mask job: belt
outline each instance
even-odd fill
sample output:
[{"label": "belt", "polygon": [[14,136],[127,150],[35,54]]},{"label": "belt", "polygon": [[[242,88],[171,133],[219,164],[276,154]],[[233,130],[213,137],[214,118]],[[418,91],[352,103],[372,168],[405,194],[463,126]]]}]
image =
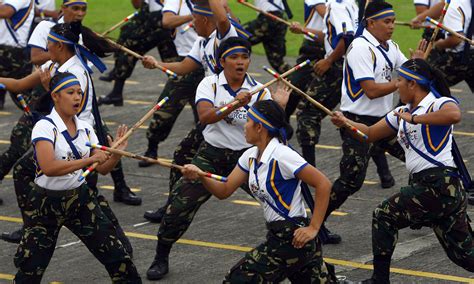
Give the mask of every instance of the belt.
[{"label": "belt", "polygon": [[457,172],[457,168],[449,167],[433,167],[435,168],[431,168],[412,174],[410,174],[410,180],[413,181],[418,181],[429,175],[438,175],[442,176],[451,175],[455,174]]},{"label": "belt", "polygon": [[[290,221],[286,220],[280,220],[276,221],[268,222],[266,224],[267,229],[271,231],[279,231],[283,229],[288,227],[297,229],[299,227]],[[304,217],[291,217],[295,220],[300,223],[307,225],[309,224],[309,222],[308,218]]]},{"label": "belt", "polygon": [[80,193],[80,192],[83,187],[83,184],[79,187],[73,189],[65,190],[52,190],[41,187],[37,185],[35,185],[35,190],[39,193],[43,194],[49,197],[57,198],[64,197],[71,197]]}]

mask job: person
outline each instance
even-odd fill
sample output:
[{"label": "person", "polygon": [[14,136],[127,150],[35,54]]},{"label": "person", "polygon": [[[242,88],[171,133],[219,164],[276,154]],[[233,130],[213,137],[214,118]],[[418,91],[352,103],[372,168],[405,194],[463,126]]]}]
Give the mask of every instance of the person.
[{"label": "person", "polygon": [[[157,63],[171,70],[179,75],[185,75],[202,67],[206,76],[215,74],[218,68],[217,61],[215,57],[220,43],[230,37],[240,36],[247,39],[247,34],[235,21],[231,21],[227,15],[231,12],[226,2],[218,0],[195,0],[192,14],[193,18],[192,24],[199,37],[186,57],[182,61],[169,63],[156,61],[153,57],[148,55],[144,57],[143,64],[146,68],[156,68]],[[196,125],[178,145],[173,154],[173,159],[176,164],[186,164],[191,162],[203,140],[201,126]],[[168,199],[166,204],[154,211],[145,212],[148,218],[159,224],[169,201]],[[176,182],[181,176],[180,170],[171,169],[170,173],[169,190],[171,190]]]},{"label": "person", "polygon": [[34,24],[33,28],[40,22],[46,19],[47,20],[56,21],[59,19],[60,11],[56,11],[56,4],[54,0],[35,0],[35,13]]},{"label": "person", "polygon": [[[25,231],[14,258],[15,266],[19,269],[14,278],[15,283],[40,283],[44,272],[54,252],[60,229],[64,226],[80,238],[91,252],[105,266],[113,282],[142,283],[137,270],[118,237],[110,221],[101,210],[95,192],[88,187],[86,181],[78,181],[84,168],[95,162],[101,163],[97,168],[102,174],[109,172],[122,157],[118,155],[109,155],[96,149],[90,150],[86,143],[98,143],[98,139],[92,126],[75,115],[80,111],[83,98],[80,82],[72,73],[58,73],[50,80],[50,88],[54,107],[50,114],[40,120],[35,124],[32,134],[32,141],[35,151],[35,161],[37,165],[35,184],[27,199],[25,210]],[[117,129],[116,137],[120,138],[126,133],[127,127],[123,125]],[[127,145],[126,141],[116,147],[123,150]]]},{"label": "person", "polygon": [[[34,1],[26,0],[5,0],[0,3],[0,76],[4,77],[23,78],[32,72],[32,66],[29,62],[29,57],[25,50],[30,30],[34,17]],[[0,110],[4,109],[6,90],[0,86]],[[16,102],[16,94],[10,93],[14,102]]]},{"label": "person", "polygon": [[[435,68],[439,69],[445,73],[447,82],[451,86],[463,81],[467,83],[472,93],[474,90],[474,47],[468,43],[447,32],[444,39],[440,39],[434,43],[433,49],[443,54],[431,62]],[[473,39],[474,27],[474,17],[472,0],[452,0],[449,8],[446,13],[443,23],[446,26],[470,39]]]},{"label": "person", "polygon": [[[140,8],[138,15],[125,25],[122,28],[119,36],[118,43],[140,54],[144,54],[156,47],[163,61],[171,62],[177,60],[178,55],[171,34],[171,30],[167,29],[162,26],[162,17],[163,1],[159,0],[132,0],[132,3],[135,8]],[[98,101],[99,105],[106,105],[123,106],[123,89],[126,81],[131,75],[138,59],[121,51],[115,53],[115,64],[113,69],[108,76],[100,78],[105,81],[114,81],[114,85],[112,90],[108,95],[100,97]]]},{"label": "person", "polygon": [[[249,93],[263,86],[246,73],[250,62],[251,44],[247,41],[238,37],[231,37],[221,43],[216,57],[223,71],[205,78],[201,81],[196,92],[196,104],[200,121],[204,128],[202,132],[204,139],[191,162],[207,171],[226,176],[230,173],[240,156],[250,145],[245,141],[243,127],[246,120],[249,106],[260,100],[271,99],[270,90],[263,88],[253,96]],[[168,272],[168,259],[172,246],[186,231],[200,207],[211,197],[200,182],[192,182],[181,177],[173,186],[165,213],[160,224],[155,258],[147,272],[147,279],[152,280],[162,279]],[[279,88],[273,95],[282,105],[286,104],[289,93],[287,88]],[[219,114],[215,113],[218,108],[229,103],[234,100],[238,100],[239,104]]]},{"label": "person", "polygon": [[[276,21],[261,13],[259,13],[256,19],[248,22],[243,25],[245,29],[253,35],[249,39],[253,46],[262,42],[268,62],[278,72],[282,73],[290,69],[290,65],[285,62],[284,58],[286,54],[286,36],[287,26],[283,23]],[[285,0],[255,0],[255,6],[265,12],[267,12],[273,15],[281,18],[284,16],[284,12],[289,13],[289,7],[284,5]]]},{"label": "person", "polygon": [[[392,78],[392,72],[401,66],[407,59],[399,49],[398,45],[390,39],[393,34],[395,15],[392,5],[386,2],[375,1],[368,4],[365,13],[361,35],[353,40],[346,54],[343,70],[343,79],[340,109],[346,117],[355,121],[371,125],[375,123],[392,109],[393,99],[393,94],[397,89],[396,82]],[[369,153],[376,147],[382,148],[398,159],[404,160],[404,151],[396,142],[389,140],[379,141],[373,145],[368,143],[361,143],[350,135],[345,129],[340,129],[342,141],[343,154],[340,164],[340,176],[333,184],[331,196],[326,216],[341,206],[348,197],[356,192],[362,187],[365,177],[370,156]],[[421,45],[413,56],[421,56]]]},{"label": "person", "polygon": [[[69,23],[59,24],[52,27],[48,36],[48,43],[47,47],[51,60],[43,65],[40,69],[27,77],[17,80],[9,78],[0,78],[0,82],[6,85],[7,89],[19,92],[25,90],[30,89],[42,83],[43,78],[45,88],[49,89],[47,82],[48,78],[56,72],[69,72],[74,74],[81,83],[83,90],[83,99],[77,116],[94,126],[101,143],[108,143],[104,129],[100,127],[101,121],[100,114],[95,106],[95,91],[90,73],[89,67],[82,58],[86,54],[88,60],[101,70],[105,67],[96,54],[103,56],[114,49],[104,40],[95,36],[93,32],[82,26],[80,22]],[[34,165],[34,153],[30,150],[14,166],[13,176],[15,191],[19,207],[23,217],[27,198],[32,189],[35,170]],[[119,224],[118,220],[104,197],[98,194],[97,183],[97,174],[88,176],[88,186],[94,189],[103,211],[112,222],[128,252],[132,255],[132,247]],[[22,234],[21,229],[14,232],[2,234],[2,239],[13,242],[18,242]],[[87,53],[80,52],[84,47],[78,45],[80,34],[91,52]],[[50,102],[46,100],[42,109],[51,109]],[[39,113],[35,116],[39,116],[45,113]],[[34,116],[29,118],[36,120]]]},{"label": "person", "polygon": [[331,120],[336,126],[342,126],[344,122],[349,122],[368,135],[368,141],[373,142],[395,134],[405,152],[407,169],[409,173],[409,184],[401,188],[399,192],[382,202],[373,212],[372,229],[372,248],[374,256],[374,270],[372,278],[362,283],[389,283],[389,273],[391,258],[398,240],[398,231],[407,227],[418,228],[425,226],[431,227],[450,260],[459,266],[474,273],[474,241],[467,214],[467,202],[466,191],[461,185],[452,151],[453,135],[453,125],[461,121],[461,113],[457,100],[451,97],[449,87],[442,72],[433,68],[423,59],[412,59],[405,62],[398,71],[397,84],[403,106],[398,107],[376,123],[370,126],[350,120],[338,112]]},{"label": "person", "polygon": [[[278,283],[287,278],[293,283],[329,283],[334,281],[322,258],[321,244],[316,236],[323,221],[329,198],[331,183],[324,174],[306,162],[300,155],[287,145],[287,138],[292,132],[291,126],[285,120],[284,110],[275,101],[264,100],[256,102],[248,111],[245,127],[245,141],[254,146],[244,152],[228,177],[228,181],[224,183],[198,176],[202,169],[192,164],[184,165],[183,175],[190,180],[199,180],[206,189],[219,199],[225,199],[232,195],[241,184],[248,183],[252,195],[261,203],[268,232],[266,236],[267,240],[246,254],[225,276],[224,283]],[[310,221],[307,216],[301,191],[302,181],[316,189],[314,195],[315,209]]]}]

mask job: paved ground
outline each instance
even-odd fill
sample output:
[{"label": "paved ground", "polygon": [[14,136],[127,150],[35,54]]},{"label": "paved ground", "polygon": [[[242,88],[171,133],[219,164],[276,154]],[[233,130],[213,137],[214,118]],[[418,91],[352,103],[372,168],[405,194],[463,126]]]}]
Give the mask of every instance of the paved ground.
[{"label": "paved ground", "polygon": [[[244,193],[239,192],[224,202],[213,198],[202,207],[189,230],[174,248],[170,257],[171,273],[162,281],[166,283],[219,283],[228,269],[240,259],[244,253],[264,240],[265,228],[261,209]],[[393,189],[381,189],[373,164],[369,166],[367,180],[363,188],[346,202],[337,215],[330,218],[328,224],[329,229],[342,235],[344,241],[339,245],[332,245],[324,247],[324,255],[329,262],[336,264],[339,274],[355,280],[362,280],[371,275],[371,212],[383,199],[398,191],[399,187],[407,183],[407,175],[404,164],[390,157],[389,162],[397,184]],[[156,167],[139,169],[135,160],[123,159],[128,184],[138,190],[137,194],[143,197],[143,206],[133,207],[111,202],[114,210],[134,246],[136,264],[145,281],[145,273],[154,256],[157,225],[146,224],[142,216],[145,210],[154,209],[165,202],[168,182],[168,169]],[[431,229],[405,230],[401,232],[393,263],[392,281],[399,283],[423,283],[474,282],[474,276],[453,264],[446,256]],[[58,247],[44,277],[44,282],[57,281],[67,283],[108,283],[109,279],[104,269],[69,230],[63,230],[58,241]],[[101,110],[104,118],[113,129],[117,123],[134,124],[149,108],[161,91],[166,77],[158,71],[146,71],[139,65],[125,88],[126,102],[124,107],[105,106]],[[466,85],[461,84],[453,88],[454,95],[462,100],[463,120],[456,128],[456,137],[469,167],[473,168],[474,150],[470,145],[474,135],[474,103]],[[341,156],[340,139],[334,127],[326,120],[323,126],[323,136],[317,150],[317,164],[333,181],[339,174],[338,162]],[[20,217],[16,203],[11,176],[4,180],[1,187],[0,196],[5,203],[0,209],[0,231],[10,231],[19,227]],[[175,147],[193,124],[191,111],[188,107],[182,114],[169,138],[159,147],[160,156],[170,158]],[[0,112],[0,152],[8,147],[10,130],[21,113],[8,101],[5,111]],[[0,282],[10,280],[16,271],[12,260],[17,246],[0,241]],[[129,144],[129,150],[136,153],[143,153],[146,147],[146,125],[133,136]],[[254,56],[251,70],[262,83],[270,79],[259,67],[267,61],[262,57]],[[111,180],[108,176],[99,179],[105,196],[112,201]],[[97,93],[104,96],[111,89],[112,85],[96,80]],[[469,210],[472,216],[474,211],[470,206]],[[298,144],[293,140],[293,146]]]}]

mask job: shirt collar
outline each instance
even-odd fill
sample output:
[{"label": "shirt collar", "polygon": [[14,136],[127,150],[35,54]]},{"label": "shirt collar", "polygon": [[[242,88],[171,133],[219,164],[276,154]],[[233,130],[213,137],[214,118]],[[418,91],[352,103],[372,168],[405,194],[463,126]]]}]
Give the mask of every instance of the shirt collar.
[{"label": "shirt collar", "polygon": [[[63,131],[67,130],[67,128],[61,117],[59,115],[55,109],[55,107],[54,106],[49,116],[52,119],[56,126],[59,132],[63,132]],[[76,115],[73,118],[76,125],[76,131],[83,130],[85,131],[86,127],[86,125],[79,119],[78,119]]]},{"label": "shirt collar", "polygon": [[69,59],[62,65],[57,69],[57,72],[66,72],[70,68],[75,65],[83,66],[79,59],[76,55],[74,55]]},{"label": "shirt collar", "polygon": [[428,108],[431,104],[436,98],[432,92],[431,92],[426,96],[425,96],[419,104],[418,107]]},{"label": "shirt collar", "polygon": [[[245,76],[244,81],[240,89],[245,89],[250,90],[257,85],[256,81],[247,73]],[[227,80],[224,74],[224,71],[223,71],[217,75],[218,77],[218,85],[221,86],[228,84]]]},{"label": "shirt collar", "polygon": [[366,29],[364,29],[362,35],[372,44],[377,47],[378,46],[382,44]]},{"label": "shirt collar", "polygon": [[260,162],[263,163],[267,164],[270,161],[275,150],[280,143],[278,139],[279,138],[273,137],[266,147],[261,157]]}]

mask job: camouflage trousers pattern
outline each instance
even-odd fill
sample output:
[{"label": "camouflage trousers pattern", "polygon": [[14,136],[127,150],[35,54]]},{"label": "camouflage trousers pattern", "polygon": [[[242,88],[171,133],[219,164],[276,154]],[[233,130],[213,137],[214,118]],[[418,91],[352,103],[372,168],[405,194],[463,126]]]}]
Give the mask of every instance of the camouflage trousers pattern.
[{"label": "camouflage trousers pattern", "polygon": [[[386,139],[370,144],[356,140],[350,133],[344,129],[340,129],[340,133],[343,142],[342,146],[343,154],[339,165],[340,169],[340,176],[333,184],[330,196],[330,200],[326,214],[326,218],[335,210],[341,206],[349,196],[357,192],[362,186],[365,179],[367,169],[369,160],[374,151],[379,151],[387,152],[391,155],[400,160],[405,162],[405,155],[403,150],[394,137],[389,139]],[[368,125],[373,125],[381,119],[380,117],[364,116],[352,114],[347,112],[343,114],[351,120]]]},{"label": "camouflage trousers pattern", "polygon": [[466,81],[471,91],[474,92],[474,50],[471,50],[468,55],[468,58],[463,58],[463,52],[457,53],[448,52],[444,52],[438,56],[435,60],[431,61],[432,66],[439,69],[445,74],[445,78],[449,85],[453,86],[459,83],[459,82]]},{"label": "camouflage trousers pattern", "polygon": [[[178,55],[171,34],[170,30],[162,28],[162,11],[150,13],[148,9],[148,5],[143,4],[138,14],[132,20],[122,27],[118,41],[119,43],[140,54],[145,54],[156,46],[163,61],[167,62],[176,61]],[[125,80],[130,77],[137,61],[135,57],[131,56],[119,50],[115,55],[114,78],[118,80]]]},{"label": "camouflage trousers pattern", "polygon": [[439,241],[449,258],[456,264],[469,271],[474,272],[474,241],[471,228],[468,221],[466,192],[462,187],[458,177],[453,176],[453,172],[445,169],[437,168],[425,170],[421,177],[411,179],[409,185],[401,188],[400,192],[382,202],[373,212],[372,233],[373,254],[391,256],[397,243],[399,230],[410,226],[419,228],[423,225],[432,227]]},{"label": "camouflage trousers pattern", "polygon": [[[199,208],[203,204],[212,196],[205,188],[199,180],[195,181],[189,181],[181,177],[174,185],[170,193],[169,203],[167,207],[158,232],[158,242],[167,246],[171,246],[186,232]],[[204,171],[208,171],[223,176],[228,176],[234,168],[240,156],[246,150],[236,151],[228,149],[223,149],[214,147],[206,142],[202,142],[195,157],[192,159],[192,163]]]},{"label": "camouflage trousers pattern", "polygon": [[171,78],[168,79],[162,93],[161,94],[157,101],[159,101],[165,97],[169,98],[166,104],[159,110],[155,112],[149,126],[146,134],[149,144],[153,144],[157,145],[168,137],[177,118],[187,103],[188,103],[192,106],[196,124],[199,121],[195,107],[195,93],[198,85],[204,77],[204,71],[201,67],[199,69],[188,74],[175,79]]},{"label": "camouflage trousers pattern", "polygon": [[[249,40],[253,46],[262,42],[269,64],[278,72],[283,73],[292,67],[283,60],[286,54],[285,38],[287,27],[285,24],[277,22],[261,14],[260,13],[255,20],[248,22],[243,25],[245,29],[253,35]],[[283,16],[283,12],[270,12],[279,17]]]},{"label": "camouflage trousers pattern", "polygon": [[[311,81],[316,78],[316,74],[314,73],[313,68],[314,62],[323,59],[325,54],[324,46],[313,41],[305,39],[302,44],[299,51],[299,55],[297,59],[297,64],[301,63],[307,60],[311,60],[312,63],[289,75],[288,78],[294,86],[298,87],[301,91],[306,91]],[[291,92],[289,100],[285,109],[287,115],[287,119],[289,122],[289,118],[293,113],[296,109],[299,102],[300,102],[301,96],[294,92]]]},{"label": "camouflage trousers pattern", "polygon": [[45,270],[54,252],[60,229],[65,226],[79,238],[99,261],[104,265],[114,283],[142,283],[137,270],[122,244],[118,238],[113,225],[101,210],[93,190],[84,185],[82,185],[79,193],[69,197],[50,197],[45,193],[39,192],[37,187],[29,193],[25,211],[24,233],[20,244],[15,255],[14,262],[18,270],[15,279],[16,283],[40,283]]},{"label": "camouflage trousers pattern", "polygon": [[[223,283],[279,283],[283,281],[287,278],[293,283],[336,283],[334,272],[334,267],[325,263],[322,257],[322,248],[318,238],[308,242],[303,248],[297,249],[292,245],[292,241],[294,232],[297,227],[290,222],[285,220],[272,222],[266,226],[269,227],[266,238],[266,241],[246,254],[228,273],[225,277]],[[276,228],[269,228],[273,225],[277,225]],[[305,219],[307,225],[309,220]]]},{"label": "camouflage trousers pattern", "polygon": [[[342,70],[343,61],[338,61],[322,76],[316,76],[309,84],[307,90],[307,94],[330,110],[333,110],[340,102],[341,98]],[[318,143],[321,131],[321,120],[327,116],[327,114],[312,104],[307,100],[302,100],[298,106],[297,117],[297,129],[296,131],[298,143],[302,146],[313,146]]]}]

